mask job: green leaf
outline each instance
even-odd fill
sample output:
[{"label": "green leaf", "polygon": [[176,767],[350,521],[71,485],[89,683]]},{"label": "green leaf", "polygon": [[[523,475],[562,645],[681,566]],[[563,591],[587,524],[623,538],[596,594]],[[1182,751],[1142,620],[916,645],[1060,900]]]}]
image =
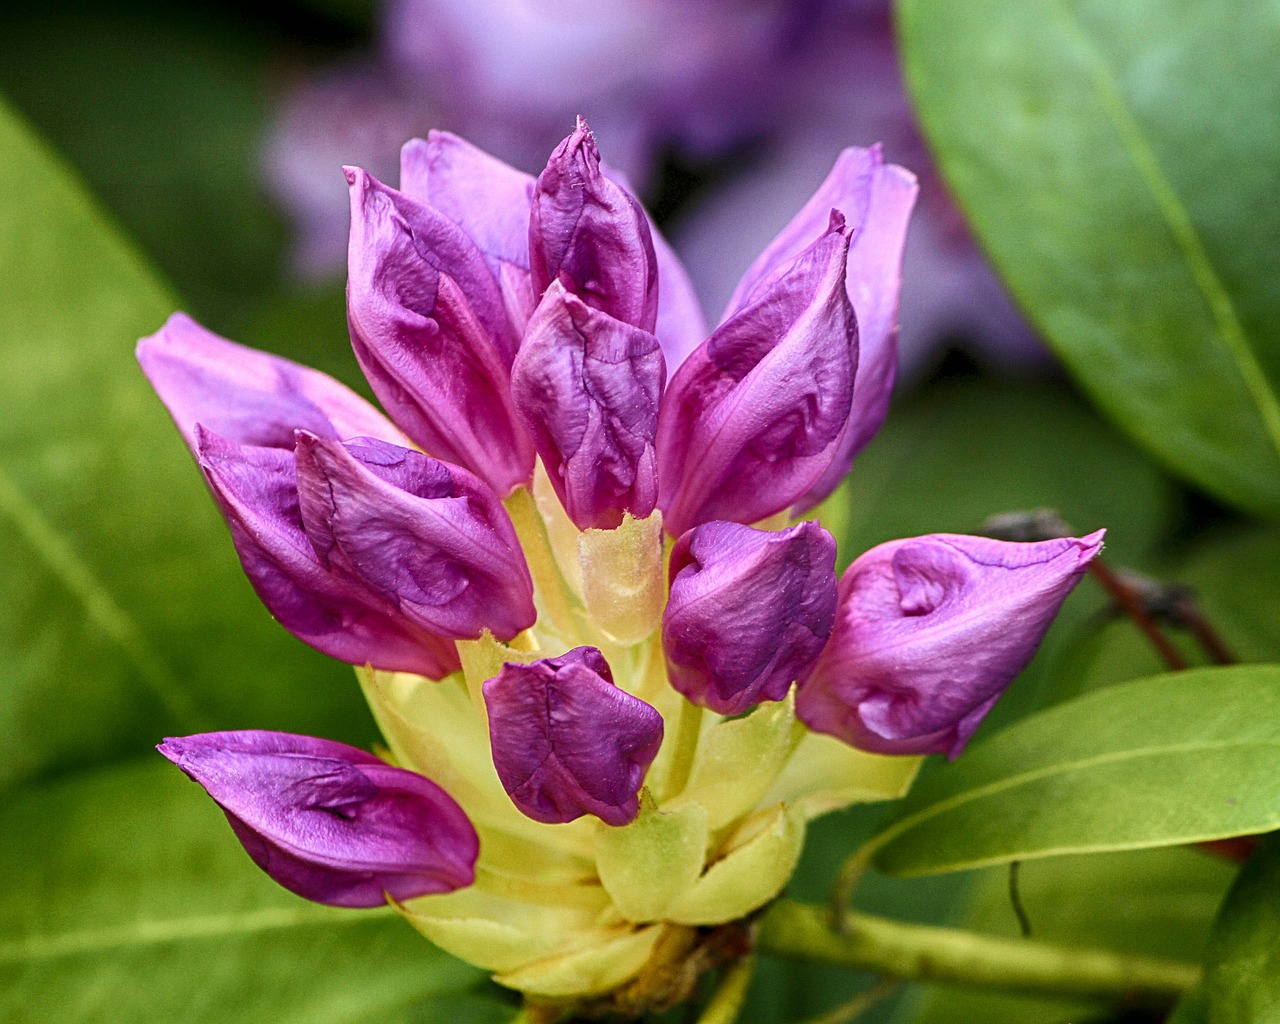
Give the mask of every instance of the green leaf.
[{"label": "green leaf", "polygon": [[877,865],[892,874],[917,875],[1062,854],[1163,846],[1267,831],[1280,827],[1280,800],[1275,781],[1280,775],[1280,666],[1243,666],[1189,671],[1130,682],[1039,712],[966,751],[959,759],[921,780],[904,802],[901,812],[875,839]]},{"label": "green leaf", "polygon": [[1206,961],[1205,991],[1208,1011],[1207,1018],[1217,1024],[1269,1024],[1280,1018],[1280,842],[1273,838],[1245,866],[1225,903],[1210,940]]},{"label": "green leaf", "polygon": [[113,768],[28,791],[0,811],[0,877],[0,1019],[17,1024],[75,1020],[146,1024],[161,1021],[219,1024],[342,1024],[391,1019],[394,1011],[472,987],[483,975],[435,949],[391,910],[347,911],[307,903],[275,885],[248,859],[215,804],[170,765],[158,763]]},{"label": "green leaf", "polygon": [[[1018,890],[1036,939],[1081,948],[1095,948],[1195,962],[1201,958],[1214,915],[1235,874],[1232,864],[1196,850],[1172,848],[1028,862],[1020,868]],[[912,1024],[1036,1024],[1099,1019],[1100,1009],[1083,1002],[1054,1000],[930,986],[923,989],[899,1018]],[[987,934],[1014,937],[1020,934],[1009,896],[1008,869],[1002,866],[981,872],[958,925]]]},{"label": "green leaf", "polygon": [[1280,516],[1280,276],[1275,269],[1275,239],[1280,236],[1280,208],[1272,201],[1280,144],[1271,113],[1280,106],[1280,76],[1255,73],[1271,65],[1280,46],[1280,8],[1267,2],[1223,7],[1194,0],[1027,0],[1015,4],[998,0],[903,0],[899,13],[906,69],[922,122],[946,177],[1016,297],[1099,406],[1143,445],[1192,481],[1244,509]]},{"label": "green leaf", "polygon": [[0,630],[5,675],[0,694],[0,787],[58,769],[147,748],[168,732],[258,725],[363,740],[372,732],[349,669],[306,649],[273,623],[244,582],[226,532],[185,448],[132,359],[137,337],[156,329],[177,304],[81,191],[72,174],[0,104],[0,265],[6,267],[0,306]]}]

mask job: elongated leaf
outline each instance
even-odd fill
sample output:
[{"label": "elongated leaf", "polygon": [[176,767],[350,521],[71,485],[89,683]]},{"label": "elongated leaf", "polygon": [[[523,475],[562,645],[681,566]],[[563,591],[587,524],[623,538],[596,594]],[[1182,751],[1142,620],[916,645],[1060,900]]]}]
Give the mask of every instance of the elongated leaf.
[{"label": "elongated leaf", "polygon": [[0,812],[0,877],[0,1019],[13,1024],[82,1021],[148,1024],[159,1021],[253,1024],[344,1024],[386,1019],[391,1011],[472,986],[482,975],[435,949],[391,911],[345,911],[309,904],[279,888],[251,863],[214,803],[170,765],[158,763],[123,766],[29,791]]},{"label": "elongated leaf", "polygon": [[877,837],[877,864],[892,874],[923,874],[1068,853],[1152,847],[1268,831],[1280,825],[1280,666],[1242,666],[1157,676],[1106,689],[1038,713],[964,752],[960,759],[923,779],[906,799],[900,815]]},{"label": "elongated leaf", "polygon": [[1274,3],[1208,4],[1195,0],[973,0],[903,0],[900,20],[908,76],[923,123],[945,175],[1017,298],[1101,408],[1143,445],[1197,484],[1248,510],[1280,516],[1280,286],[1275,241],[1280,235],[1280,207],[1272,201],[1280,144],[1272,114],[1280,105],[1280,76],[1260,73],[1280,50],[1280,9]]},{"label": "elongated leaf", "polygon": [[1280,842],[1272,839],[1245,867],[1227,899],[1210,940],[1206,963],[1205,993],[1207,1001],[1206,1019],[1218,1024],[1262,1024],[1280,1019]]},{"label": "elongated leaf", "polygon": [[307,650],[274,625],[242,579],[229,539],[182,443],[132,360],[136,337],[157,327],[177,304],[89,202],[67,170],[4,107],[0,108],[0,268],[0,519],[0,650],[4,658],[0,698],[0,787],[47,771],[148,747],[166,732],[253,726],[324,732],[361,740],[370,733],[349,670]]}]

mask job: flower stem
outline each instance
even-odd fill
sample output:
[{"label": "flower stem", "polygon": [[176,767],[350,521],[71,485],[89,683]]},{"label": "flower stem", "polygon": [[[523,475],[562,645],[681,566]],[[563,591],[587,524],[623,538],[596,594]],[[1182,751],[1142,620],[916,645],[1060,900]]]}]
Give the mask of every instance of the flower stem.
[{"label": "flower stem", "polygon": [[759,952],[790,959],[814,960],[903,979],[988,988],[1012,993],[1082,998],[1156,1010],[1167,1009],[1200,978],[1200,968],[1195,964],[1095,949],[1080,949],[1038,941],[995,937],[957,929],[909,924],[863,914],[850,915],[844,935],[832,928],[830,913],[823,907],[779,899],[762,917],[757,943]]},{"label": "flower stem", "polygon": [[557,560],[544,522],[538,511],[532,492],[526,487],[516,489],[505,501],[504,505],[519,538],[534,585],[536,598],[549,618],[551,628],[567,642],[573,643],[580,631],[580,618],[574,606],[577,602]]},{"label": "flower stem", "polygon": [[725,971],[719,986],[699,1017],[697,1024],[733,1024],[737,1019],[743,1007],[754,972],[755,961],[753,956],[747,955],[734,963]]},{"label": "flower stem", "polygon": [[663,801],[672,799],[681,793],[689,781],[699,742],[704,708],[684,699],[680,699],[673,741],[674,745],[661,790]]}]

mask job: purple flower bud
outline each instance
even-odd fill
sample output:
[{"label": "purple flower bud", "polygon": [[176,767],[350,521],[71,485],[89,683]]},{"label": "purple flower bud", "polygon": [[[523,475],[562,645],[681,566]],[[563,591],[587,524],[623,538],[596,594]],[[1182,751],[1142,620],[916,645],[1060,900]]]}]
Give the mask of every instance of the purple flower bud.
[{"label": "purple flower bud", "polygon": [[350,169],[352,224],[349,254],[348,317],[355,354],[379,399],[412,439],[429,453],[472,471],[503,496],[532,477],[533,444],[515,418],[509,401],[510,369],[518,343],[502,293],[483,254],[459,226],[443,214],[377,182],[362,171]]},{"label": "purple flower bud", "polygon": [[290,361],[230,342],[205,329],[184,314],[174,313],[157,334],[141,339],[136,350],[139,363],[173,418],[189,448],[195,453],[197,423],[236,444],[293,449],[295,429],[305,429],[321,437],[340,438],[369,436],[396,443],[407,443],[403,435],[367,401],[326,375]]},{"label": "purple flower bud", "polygon": [[840,214],[832,212],[829,229],[806,252],[693,352],[673,376],[662,404],[657,439],[660,470],[660,503],[668,531],[675,537],[697,525],[719,519],[751,524],[789,507],[822,477],[839,451],[848,423],[858,355],[857,330],[844,285],[848,240]]},{"label": "purple flower bud", "polygon": [[560,656],[524,665],[509,663],[483,686],[494,762],[500,780],[520,812],[537,821],[560,824],[592,813],[613,827],[628,824],[638,815],[638,789],[663,740],[663,719],[654,708],[615,686],[607,663],[597,648],[579,647]]},{"label": "purple flower bud", "polygon": [[830,173],[801,210],[760,255],[741,280],[727,308],[732,312],[746,305],[777,275],[794,261],[822,228],[833,208],[841,211],[852,231],[846,279],[847,291],[857,319],[860,351],[848,432],[825,475],[797,502],[797,514],[821,502],[847,474],[855,457],[877,432],[886,415],[897,368],[897,319],[903,253],[908,222],[918,189],[914,176],[897,166],[884,164],[880,146],[868,149],[848,148],[841,153]]},{"label": "purple flower bud", "polygon": [[196,445],[198,461],[230,527],[234,543],[247,576],[260,599],[283,626],[302,641],[331,656],[355,665],[369,664],[388,671],[406,671],[437,679],[461,668],[456,647],[451,641],[421,628],[366,587],[337,577],[321,564],[303,526],[299,503],[294,453],[276,448],[242,446],[197,426]]},{"label": "purple flower bud", "polygon": [[796,713],[815,731],[831,734],[860,749],[889,754],[945,753],[957,756],[1000,694],[1031,659],[1061,605],[1101,546],[1103,530],[1081,539],[1068,538],[1035,543],[1012,543],[976,537],[942,534],[885,543],[859,557],[841,579],[839,612],[833,635],[809,677],[800,681]]},{"label": "purple flower bud", "polygon": [[654,439],[666,367],[657,337],[588,306],[554,280],[533,315],[512,372],[512,400],[534,437],[535,445],[568,515],[580,529],[618,527],[624,511],[645,519],[655,508],[658,482]]},{"label": "purple flower bud", "polygon": [[220,805],[243,846],[259,867],[285,888],[312,901],[342,907],[377,907],[391,898],[399,900],[455,890],[472,884],[479,848],[478,837],[468,818],[448,794],[423,776],[387,764],[365,752],[338,742],[269,731],[238,731],[169,738],[156,748],[202,787]]},{"label": "purple flower bud", "polygon": [[671,684],[692,702],[726,715],[738,715],[763,700],[782,700],[794,681],[809,672],[832,631],[837,605],[834,538],[815,522],[806,522],[776,533],[727,522],[714,522],[695,527],[677,541],[670,562],[671,593],[663,618],[663,645]]},{"label": "purple flower bud", "polygon": [[339,579],[369,590],[421,628],[444,637],[477,639],[485,627],[505,642],[535,622],[531,578],[513,528],[503,507],[484,483],[467,472],[411,450],[369,439],[340,443],[300,431],[297,442],[297,485],[302,523],[322,566]]},{"label": "purple flower bud", "polygon": [[401,149],[401,193],[439,211],[462,228],[484,255],[503,291],[511,321],[518,327],[523,326],[536,302],[529,278],[529,223],[535,178],[513,168],[462,139],[447,132],[432,131],[426,140],[413,139]]},{"label": "purple flower bud", "polygon": [[651,332],[655,329],[658,307],[658,272],[655,252],[644,210],[628,191],[601,173],[599,154],[587,124],[579,118],[576,130],[557,147],[536,183],[529,227],[530,266],[535,294],[539,294],[558,278],[585,303],[621,321]]}]

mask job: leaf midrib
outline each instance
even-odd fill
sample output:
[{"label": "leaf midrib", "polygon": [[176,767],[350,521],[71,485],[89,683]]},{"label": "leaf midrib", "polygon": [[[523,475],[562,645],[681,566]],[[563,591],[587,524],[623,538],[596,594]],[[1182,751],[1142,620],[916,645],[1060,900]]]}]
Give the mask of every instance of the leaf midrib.
[{"label": "leaf midrib", "polygon": [[1185,206],[1166,175],[1136,116],[1129,108],[1113,74],[1099,50],[1089,38],[1082,24],[1073,16],[1065,0],[1050,0],[1050,7],[1085,64],[1103,114],[1111,124],[1168,228],[1191,276],[1208,307],[1213,320],[1259,416],[1276,455],[1280,457],[1280,405],[1257,358],[1228,291],[1219,276]]}]

